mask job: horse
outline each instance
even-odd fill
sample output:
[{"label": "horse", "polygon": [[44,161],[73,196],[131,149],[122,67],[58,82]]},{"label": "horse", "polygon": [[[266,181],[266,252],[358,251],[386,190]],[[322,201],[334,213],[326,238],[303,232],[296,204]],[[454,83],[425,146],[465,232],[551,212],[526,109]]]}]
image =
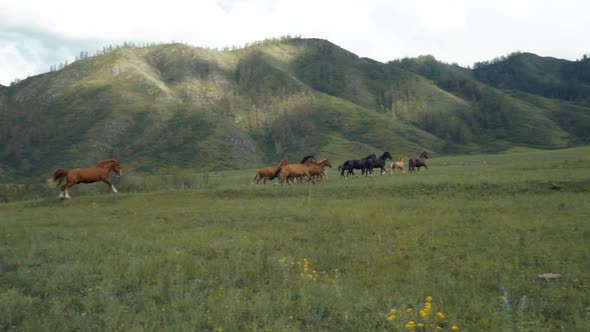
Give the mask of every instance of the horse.
[{"label": "horse", "polygon": [[[345,161],[341,166],[341,168],[339,167],[341,175],[347,178],[350,174],[355,175],[353,170],[356,169],[361,169],[361,173],[364,174],[366,169],[368,169],[369,165],[368,164],[370,159],[376,159],[376,156],[377,155],[373,154],[361,159],[351,160],[349,160]],[[344,173],[346,170],[348,174],[344,175]]]},{"label": "horse", "polygon": [[426,165],[424,160],[428,158],[427,153],[424,151],[417,157],[410,158],[409,163],[409,172],[414,172],[416,167],[417,167],[419,172],[421,166],[426,168],[428,171],[428,167]]},{"label": "horse", "polygon": [[388,159],[392,159],[392,155],[388,152],[384,152],[379,158],[371,159],[368,160],[368,167],[369,165],[367,172],[365,172],[365,176],[370,172],[372,176],[372,172],[374,168],[380,168],[381,170],[381,175],[382,175],[387,172],[386,171],[385,167],[387,158]]},{"label": "horse", "polygon": [[253,180],[258,185],[260,180],[263,180],[263,184],[265,184],[267,180],[267,179],[271,179],[278,169],[288,164],[288,160],[286,159],[282,161],[276,166],[271,166],[260,168],[257,172]]},{"label": "horse", "polygon": [[322,159],[324,160],[320,160],[318,163],[312,164],[311,163],[310,170],[310,174],[312,178],[321,180],[325,177],[327,178],[326,174],[325,173],[325,169],[327,167],[333,167],[328,159]]},{"label": "horse", "polygon": [[109,174],[112,170],[117,176],[122,176],[122,169],[119,161],[114,159],[107,160],[102,160],[95,165],[88,168],[80,168],[69,170],[60,168],[55,170],[52,176],[47,180],[48,184],[51,188],[54,188],[65,180],[68,180],[61,188],[59,198],[64,199],[70,199],[68,189],[79,183],[93,183],[98,181],[102,181],[108,185],[108,192],[117,193],[117,190],[109,180]]},{"label": "horse", "polygon": [[271,180],[278,176],[279,177],[279,181],[282,185],[286,181],[288,183],[296,178],[306,176],[308,180],[310,180],[315,183],[310,175],[310,168],[313,163],[317,163],[315,157],[310,155],[303,158],[299,164],[289,164],[277,170],[273,176],[270,180]]},{"label": "horse", "polygon": [[403,174],[405,173],[404,164],[405,160],[403,156],[401,157],[400,157],[399,161],[393,161],[390,166],[391,168],[391,174],[394,175],[394,170],[398,169],[402,171],[400,172]]}]

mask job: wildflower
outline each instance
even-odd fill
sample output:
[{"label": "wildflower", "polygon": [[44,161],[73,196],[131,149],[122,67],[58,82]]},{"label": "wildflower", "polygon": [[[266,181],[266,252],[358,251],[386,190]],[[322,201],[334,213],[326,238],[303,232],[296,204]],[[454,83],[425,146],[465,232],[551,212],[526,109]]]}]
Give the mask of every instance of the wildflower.
[{"label": "wildflower", "polygon": [[394,308],[393,308],[390,310],[391,314],[396,314],[397,312],[398,311]]},{"label": "wildflower", "polygon": [[283,257],[278,260],[280,263],[285,263],[286,259],[286,257]]},{"label": "wildflower", "polygon": [[432,296],[427,296],[426,298],[426,302],[432,302]]},{"label": "wildflower", "polygon": [[393,315],[388,316],[387,319],[388,321],[392,321],[396,319],[396,316],[392,314]]},{"label": "wildflower", "polygon": [[451,330],[452,331],[458,331],[459,330],[458,326],[454,325],[452,325]]},{"label": "wildflower", "polygon": [[290,319],[294,319],[294,315],[290,315],[289,318]]},{"label": "wildflower", "polygon": [[437,319],[440,321],[444,321],[446,317],[445,316],[442,312],[437,312]]},{"label": "wildflower", "polygon": [[426,310],[430,310],[431,308],[431,304],[432,303],[429,302],[425,303],[424,309]]},{"label": "wildflower", "polygon": [[418,328],[423,329],[425,325],[423,323],[419,323],[417,324]]},{"label": "wildflower", "polygon": [[405,324],[405,328],[409,330],[414,330],[416,326],[416,323],[414,321],[410,321]]},{"label": "wildflower", "polygon": [[443,327],[439,326],[437,326],[436,329],[439,330],[443,330]]},{"label": "wildflower", "polygon": [[420,310],[419,313],[422,317],[426,317],[428,315],[427,311],[423,310]]},{"label": "wildflower", "polygon": [[407,308],[406,312],[407,310],[407,313],[409,313],[413,312],[413,308]]}]

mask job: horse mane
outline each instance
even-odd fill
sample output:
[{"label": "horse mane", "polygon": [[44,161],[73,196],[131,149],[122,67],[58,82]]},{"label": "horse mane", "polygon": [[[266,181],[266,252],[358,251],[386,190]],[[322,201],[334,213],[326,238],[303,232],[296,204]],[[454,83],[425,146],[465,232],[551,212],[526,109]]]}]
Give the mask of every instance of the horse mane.
[{"label": "horse mane", "polygon": [[97,163],[96,166],[102,167],[108,164],[114,163],[115,164],[119,164],[119,161],[114,159],[106,159],[108,160],[103,160]]},{"label": "horse mane", "polygon": [[372,154],[368,156],[364,158],[362,159],[365,159],[376,158],[376,154]]},{"label": "horse mane", "polygon": [[313,158],[315,157],[312,155],[307,155],[309,156],[304,157],[300,163],[302,164],[306,162],[308,159]]}]

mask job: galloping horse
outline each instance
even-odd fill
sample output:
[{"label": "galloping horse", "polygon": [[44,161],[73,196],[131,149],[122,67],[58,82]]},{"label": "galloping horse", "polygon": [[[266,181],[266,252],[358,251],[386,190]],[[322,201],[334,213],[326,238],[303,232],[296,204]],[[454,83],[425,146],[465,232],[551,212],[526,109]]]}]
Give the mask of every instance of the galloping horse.
[{"label": "galloping horse", "polygon": [[108,191],[116,193],[116,189],[109,180],[109,174],[112,170],[118,177],[122,175],[121,165],[118,160],[111,159],[107,160],[104,160],[89,168],[79,168],[70,170],[64,169],[56,169],[51,177],[47,180],[50,187],[53,188],[62,183],[65,178],[68,181],[61,187],[60,198],[70,199],[68,189],[79,183],[91,183],[99,181],[105,182],[108,186]]},{"label": "galloping horse", "polygon": [[401,157],[400,157],[399,161],[393,161],[390,166],[391,168],[391,172],[392,176],[394,174],[394,170],[398,169],[401,170],[402,175],[404,172],[405,174],[404,163],[405,161],[403,156]]},{"label": "galloping horse", "polygon": [[365,176],[370,172],[372,176],[372,172],[374,168],[380,168],[381,170],[381,175],[385,174],[386,172],[385,166],[386,164],[385,163],[387,159],[392,159],[392,155],[388,152],[384,152],[379,158],[373,159],[369,159],[368,163],[369,165],[367,172],[365,172]]},{"label": "galloping horse", "polygon": [[[340,169],[340,165],[339,167],[341,175],[347,177],[352,174],[353,175],[355,175],[353,170],[356,169],[361,169],[361,173],[364,174],[366,169],[368,169],[369,165],[369,161],[372,159],[376,159],[376,155],[372,154],[364,158],[355,160],[348,160],[343,163]],[[346,170],[348,174],[344,175],[344,173]]]},{"label": "galloping horse", "polygon": [[253,180],[254,182],[255,180],[257,185],[261,179],[262,180],[264,185],[268,179],[274,179],[273,175],[282,167],[288,164],[288,160],[286,159],[282,161],[276,166],[270,166],[261,168],[257,171],[256,175]]},{"label": "galloping horse", "polygon": [[417,167],[419,171],[422,166],[426,168],[428,171],[428,167],[426,165],[424,160],[428,158],[427,154],[424,150],[418,157],[414,157],[409,160],[409,172],[414,172],[416,167]]},{"label": "galloping horse", "polygon": [[314,182],[310,175],[310,168],[313,163],[316,163],[316,160],[314,156],[307,156],[298,164],[290,164],[286,165],[278,170],[271,179],[271,180],[278,176],[279,177],[279,181],[282,185],[286,181],[292,181],[297,178],[305,176],[309,180],[311,180],[313,184]]},{"label": "galloping horse", "polygon": [[325,173],[325,169],[326,167],[330,167],[331,169],[332,165],[328,159],[324,159],[319,161],[319,162],[315,164],[311,164],[310,169],[310,175],[312,178],[321,180],[325,177],[327,177]]}]

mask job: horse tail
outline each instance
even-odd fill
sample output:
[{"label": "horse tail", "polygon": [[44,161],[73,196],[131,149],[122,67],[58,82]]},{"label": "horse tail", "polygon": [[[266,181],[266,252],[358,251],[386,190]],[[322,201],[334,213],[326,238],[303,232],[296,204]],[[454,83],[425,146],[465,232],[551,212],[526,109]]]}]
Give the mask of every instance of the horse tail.
[{"label": "horse tail", "polygon": [[53,174],[47,181],[48,185],[50,188],[54,188],[62,182],[67,176],[69,172],[69,170],[59,168],[61,169],[56,169]]},{"label": "horse tail", "polygon": [[413,168],[413,158],[410,158],[408,164],[408,171],[411,172]]},{"label": "horse tail", "polygon": [[278,168],[278,169],[270,178],[269,176],[269,180],[274,180],[280,173],[282,169],[283,168]]}]

